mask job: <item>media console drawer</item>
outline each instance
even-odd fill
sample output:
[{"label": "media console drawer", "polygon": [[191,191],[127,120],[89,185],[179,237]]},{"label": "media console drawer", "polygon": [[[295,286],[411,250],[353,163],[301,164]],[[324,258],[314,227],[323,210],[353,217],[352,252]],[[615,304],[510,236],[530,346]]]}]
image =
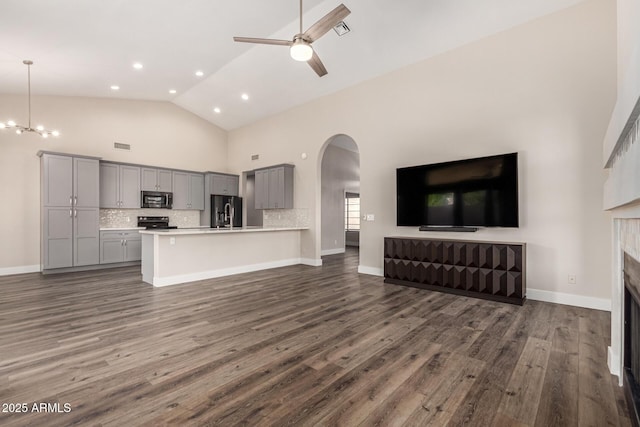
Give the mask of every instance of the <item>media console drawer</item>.
[{"label": "media console drawer", "polygon": [[522,305],[526,298],[526,273],[525,269],[526,247],[525,243],[515,243],[396,237],[384,237],[384,275],[386,283],[398,284],[425,289]]}]

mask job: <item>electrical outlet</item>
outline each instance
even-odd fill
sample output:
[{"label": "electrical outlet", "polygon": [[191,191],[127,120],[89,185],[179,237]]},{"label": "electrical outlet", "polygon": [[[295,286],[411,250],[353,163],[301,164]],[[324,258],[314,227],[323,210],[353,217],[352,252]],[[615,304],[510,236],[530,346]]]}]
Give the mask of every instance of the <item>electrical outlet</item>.
[{"label": "electrical outlet", "polygon": [[175,245],[175,237],[170,237],[170,245]]},{"label": "electrical outlet", "polygon": [[568,283],[571,284],[576,284],[577,280],[576,279],[576,275],[571,274],[569,275],[568,276]]},{"label": "electrical outlet", "polygon": [[126,222],[130,222],[131,220],[130,216],[129,218],[128,216],[126,219]]},{"label": "electrical outlet", "polygon": [[375,215],[373,214],[366,214],[365,219],[366,217],[366,221],[374,221],[375,219]]}]

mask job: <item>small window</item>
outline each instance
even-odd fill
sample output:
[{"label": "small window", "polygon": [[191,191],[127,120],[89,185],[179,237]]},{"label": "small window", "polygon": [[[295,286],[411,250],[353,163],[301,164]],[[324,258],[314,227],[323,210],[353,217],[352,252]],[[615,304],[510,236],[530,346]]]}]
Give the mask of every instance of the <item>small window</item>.
[{"label": "small window", "polygon": [[345,231],[356,231],[360,230],[360,201],[359,194],[347,192],[345,198]]}]

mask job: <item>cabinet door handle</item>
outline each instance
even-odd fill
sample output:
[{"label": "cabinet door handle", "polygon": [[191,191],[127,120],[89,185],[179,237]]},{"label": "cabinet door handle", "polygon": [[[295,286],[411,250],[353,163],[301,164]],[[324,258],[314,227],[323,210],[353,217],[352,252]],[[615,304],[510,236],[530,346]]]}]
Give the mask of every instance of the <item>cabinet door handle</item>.
[{"label": "cabinet door handle", "polygon": [[77,206],[77,196],[74,196],[74,205]]},{"label": "cabinet door handle", "polygon": [[125,238],[124,242],[124,246],[127,246],[127,241]]},{"label": "cabinet door handle", "polygon": [[72,217],[73,217],[73,213],[71,208],[69,211],[69,216]]},{"label": "cabinet door handle", "polygon": [[121,240],[121,246],[125,245],[124,244],[124,240]]},{"label": "cabinet door handle", "polygon": [[78,210],[74,209],[74,217],[78,218],[77,217],[77,211]]},{"label": "cabinet door handle", "polygon": [[73,204],[73,196],[70,196],[69,203],[70,206],[74,205]]}]

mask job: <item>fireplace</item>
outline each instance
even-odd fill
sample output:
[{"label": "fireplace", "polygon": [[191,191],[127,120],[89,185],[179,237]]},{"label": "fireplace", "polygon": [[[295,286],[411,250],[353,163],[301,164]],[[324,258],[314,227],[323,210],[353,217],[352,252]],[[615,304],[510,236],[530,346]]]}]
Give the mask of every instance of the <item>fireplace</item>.
[{"label": "fireplace", "polygon": [[624,262],[624,355],[623,360],[624,390],[625,396],[629,410],[630,417],[634,426],[640,426],[640,263],[628,254],[624,253]]}]

